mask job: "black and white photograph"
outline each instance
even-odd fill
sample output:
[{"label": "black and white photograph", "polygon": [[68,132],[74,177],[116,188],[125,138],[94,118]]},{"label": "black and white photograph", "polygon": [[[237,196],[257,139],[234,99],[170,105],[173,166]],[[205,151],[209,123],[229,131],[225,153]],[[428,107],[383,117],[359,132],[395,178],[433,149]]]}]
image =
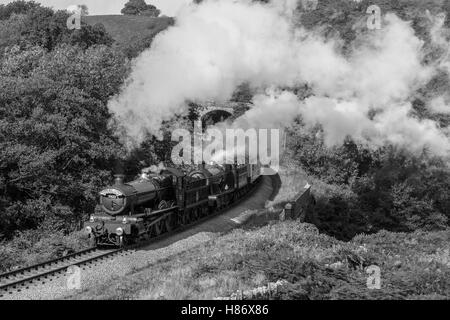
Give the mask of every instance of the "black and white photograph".
[{"label": "black and white photograph", "polygon": [[160,309],[170,318],[277,318],[288,306],[297,313],[310,301],[450,300],[450,0],[80,0],[0,0],[0,304],[21,301],[87,301],[99,311],[112,308],[95,306],[103,301],[142,302],[145,312]]}]

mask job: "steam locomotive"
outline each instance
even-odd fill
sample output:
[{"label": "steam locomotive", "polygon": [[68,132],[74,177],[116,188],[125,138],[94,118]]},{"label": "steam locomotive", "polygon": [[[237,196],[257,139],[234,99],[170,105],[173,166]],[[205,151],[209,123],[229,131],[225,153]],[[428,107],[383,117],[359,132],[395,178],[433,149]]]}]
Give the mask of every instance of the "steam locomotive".
[{"label": "steam locomotive", "polygon": [[245,195],[257,182],[261,175],[261,165],[219,165],[215,164],[188,168],[168,168],[160,169],[156,172],[143,171],[141,175],[131,182],[124,182],[124,175],[116,175],[114,184],[100,192],[100,201],[95,214],[91,215],[89,221],[85,222],[84,227],[88,234],[94,238],[97,245],[119,247],[153,238],[178,228],[189,225],[228,206]]}]

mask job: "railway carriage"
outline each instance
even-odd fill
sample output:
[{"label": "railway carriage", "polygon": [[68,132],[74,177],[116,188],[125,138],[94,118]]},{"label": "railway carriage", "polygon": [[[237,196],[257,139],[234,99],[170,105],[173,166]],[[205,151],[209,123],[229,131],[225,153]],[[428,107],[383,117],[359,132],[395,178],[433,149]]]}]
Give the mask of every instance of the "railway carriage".
[{"label": "railway carriage", "polygon": [[175,229],[189,225],[227,207],[244,196],[257,182],[260,176],[261,169],[260,165],[239,165],[206,165],[186,169],[166,168],[158,172],[144,172],[134,181],[124,182],[124,176],[118,174],[113,185],[101,191],[99,205],[96,211],[85,224],[85,230],[95,239],[97,246],[111,246],[118,247],[156,237]]}]

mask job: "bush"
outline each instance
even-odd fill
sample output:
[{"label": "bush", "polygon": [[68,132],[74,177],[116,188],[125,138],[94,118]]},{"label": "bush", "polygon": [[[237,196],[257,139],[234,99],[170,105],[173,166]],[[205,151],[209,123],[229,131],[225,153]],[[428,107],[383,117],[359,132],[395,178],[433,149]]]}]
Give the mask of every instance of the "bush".
[{"label": "bush", "polygon": [[62,257],[69,254],[85,249],[89,248],[93,245],[90,240],[84,232],[76,232],[68,234],[61,231],[39,229],[22,232],[18,232],[12,241],[1,243],[0,248],[0,272],[5,272],[12,269],[19,268],[35,264]]}]

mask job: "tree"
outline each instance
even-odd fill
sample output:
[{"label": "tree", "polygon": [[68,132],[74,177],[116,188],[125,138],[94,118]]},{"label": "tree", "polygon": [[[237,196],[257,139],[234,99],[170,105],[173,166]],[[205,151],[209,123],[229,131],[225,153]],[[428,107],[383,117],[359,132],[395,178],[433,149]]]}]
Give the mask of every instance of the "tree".
[{"label": "tree", "polygon": [[98,44],[106,45],[110,45],[114,42],[113,38],[109,36],[105,29],[103,24],[96,24],[92,26],[90,25],[84,25],[80,30],[76,30],[72,32],[67,36],[67,40],[62,41],[74,45],[78,45],[83,48],[88,48],[94,45],[100,45]]},{"label": "tree", "polygon": [[81,11],[81,13],[84,17],[85,16],[89,15],[89,10],[87,6],[88,5],[83,4],[78,6]]},{"label": "tree", "polygon": [[121,11],[122,14],[127,15],[142,15],[154,17],[158,17],[160,14],[160,10],[156,8],[156,7],[152,5],[148,5],[144,0],[130,0],[130,1],[126,3],[124,8]]},{"label": "tree", "polygon": [[42,6],[40,4],[33,1],[29,1],[18,0],[11,2],[6,5],[0,5],[0,20],[3,20],[8,19],[14,14],[25,14],[29,12],[30,10],[35,9]]},{"label": "tree", "polygon": [[82,16],[86,16],[89,15],[89,11],[87,5],[83,4],[81,5],[73,5],[68,7],[67,11],[71,12],[69,13],[80,12]]}]

